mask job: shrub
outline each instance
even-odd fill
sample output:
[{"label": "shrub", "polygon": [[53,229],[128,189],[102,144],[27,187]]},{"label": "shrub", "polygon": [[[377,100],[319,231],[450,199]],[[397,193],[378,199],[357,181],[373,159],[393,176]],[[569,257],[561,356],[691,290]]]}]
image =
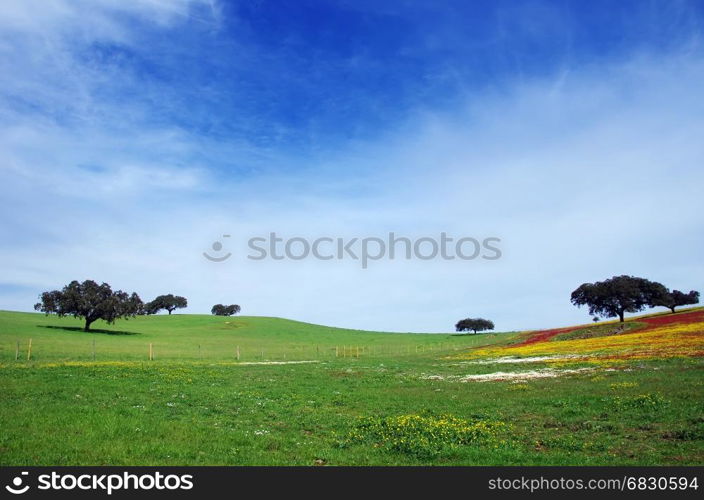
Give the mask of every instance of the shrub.
[{"label": "shrub", "polygon": [[629,397],[621,397],[617,396],[612,399],[612,405],[618,410],[628,410],[630,409],[645,410],[651,411],[663,408],[669,405],[669,401],[666,400],[658,394],[654,393],[647,393]]},{"label": "shrub", "polygon": [[609,385],[610,389],[614,390],[632,388],[639,386],[637,382],[619,382],[617,383],[613,383]]},{"label": "shrub", "polygon": [[505,422],[484,420],[469,421],[450,415],[428,416],[410,414],[406,415],[385,417],[361,417],[348,436],[347,444],[373,444],[373,446],[422,458],[432,457],[455,450],[464,445],[492,445],[496,447],[506,442],[501,438],[509,428]]}]

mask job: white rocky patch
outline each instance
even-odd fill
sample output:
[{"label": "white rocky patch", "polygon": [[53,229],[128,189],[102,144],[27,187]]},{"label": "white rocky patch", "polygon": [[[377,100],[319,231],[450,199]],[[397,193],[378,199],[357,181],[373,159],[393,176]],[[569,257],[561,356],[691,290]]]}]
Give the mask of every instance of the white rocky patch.
[{"label": "white rocky patch", "polygon": [[594,368],[558,369],[553,369],[548,368],[544,369],[516,372],[494,372],[485,374],[481,374],[458,376],[422,375],[421,378],[427,380],[440,380],[460,382],[475,382],[502,381],[521,382],[532,379],[551,378],[574,374],[594,371]]},{"label": "white rocky patch", "polygon": [[318,360],[302,360],[300,361],[273,361],[251,362],[241,362],[233,363],[234,366],[253,365],[282,365],[299,364],[318,363]]},{"label": "white rocky patch", "polygon": [[508,356],[496,358],[481,359],[479,360],[462,362],[462,364],[510,364],[529,363],[540,362],[570,359],[568,360],[582,359],[586,359],[588,356],[576,355],[555,355],[551,356],[544,356],[522,357]]}]

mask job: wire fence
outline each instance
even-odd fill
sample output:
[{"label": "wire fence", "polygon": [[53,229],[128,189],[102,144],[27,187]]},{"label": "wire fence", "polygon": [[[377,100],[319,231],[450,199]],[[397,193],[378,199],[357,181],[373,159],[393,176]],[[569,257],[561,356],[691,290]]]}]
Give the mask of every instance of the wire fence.
[{"label": "wire fence", "polygon": [[140,361],[196,361],[200,360],[223,361],[289,361],[405,357],[429,355],[447,355],[472,347],[480,342],[465,342],[460,345],[450,342],[382,344],[376,345],[350,344],[315,344],[281,345],[273,343],[257,345],[252,343],[242,344],[213,344],[195,343],[191,344],[160,342],[131,343],[127,345],[105,344],[94,340],[81,344],[73,343],[69,346],[61,346],[52,341],[38,341],[33,339],[15,341],[9,350],[5,345],[0,354],[0,359],[19,362],[24,361]]}]

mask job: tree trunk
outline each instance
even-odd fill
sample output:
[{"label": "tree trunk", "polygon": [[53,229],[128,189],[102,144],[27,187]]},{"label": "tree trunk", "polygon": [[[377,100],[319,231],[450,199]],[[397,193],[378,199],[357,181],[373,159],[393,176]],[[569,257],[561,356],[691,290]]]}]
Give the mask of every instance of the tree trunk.
[{"label": "tree trunk", "polygon": [[88,332],[91,324],[94,320],[92,320],[88,318],[87,317],[85,321],[84,332]]},{"label": "tree trunk", "polygon": [[172,311],[171,309],[168,309],[168,314],[171,315]]},{"label": "tree trunk", "polygon": [[619,316],[620,322],[624,323],[624,311],[619,311]]},{"label": "tree trunk", "polygon": [[674,312],[675,314],[675,307],[677,306],[674,306],[670,307],[670,308],[673,314]]}]

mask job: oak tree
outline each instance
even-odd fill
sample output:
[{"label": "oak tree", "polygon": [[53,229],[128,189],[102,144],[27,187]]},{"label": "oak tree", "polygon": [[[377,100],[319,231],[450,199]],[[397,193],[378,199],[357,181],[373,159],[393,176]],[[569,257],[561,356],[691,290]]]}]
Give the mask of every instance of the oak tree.
[{"label": "oak tree", "polygon": [[74,280],[60,290],[48,291],[41,294],[39,303],[35,304],[34,309],[48,314],[55,314],[60,317],[71,316],[84,319],[84,331],[89,331],[90,325],[97,320],[101,319],[111,324],[117,319],[123,318],[127,319],[141,313],[144,304],[136,293],[128,294],[120,290],[113,291],[107,283],[98,284],[94,281],[87,280],[80,283]]}]

